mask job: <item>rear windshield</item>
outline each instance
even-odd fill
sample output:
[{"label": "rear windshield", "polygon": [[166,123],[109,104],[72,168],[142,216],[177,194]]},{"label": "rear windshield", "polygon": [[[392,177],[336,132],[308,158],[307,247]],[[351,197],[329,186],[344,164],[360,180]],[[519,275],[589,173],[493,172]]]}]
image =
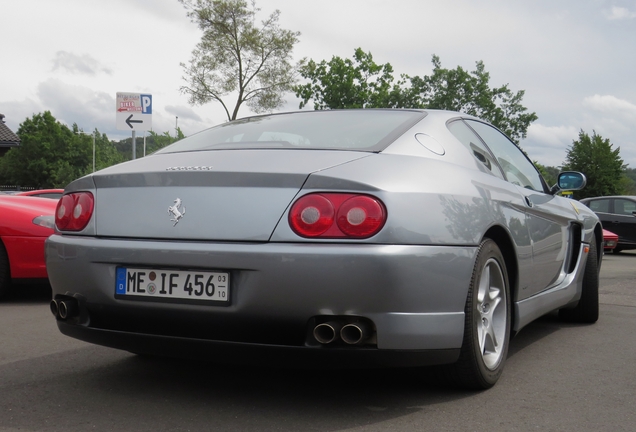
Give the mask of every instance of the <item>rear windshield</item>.
[{"label": "rear windshield", "polygon": [[399,136],[425,116],[425,112],[405,110],[343,110],[311,111],[252,117],[226,123],[203,131],[179,141],[156,153],[170,153],[190,151],[226,149],[294,148],[303,149],[321,149],[352,150],[376,152],[384,149]]}]

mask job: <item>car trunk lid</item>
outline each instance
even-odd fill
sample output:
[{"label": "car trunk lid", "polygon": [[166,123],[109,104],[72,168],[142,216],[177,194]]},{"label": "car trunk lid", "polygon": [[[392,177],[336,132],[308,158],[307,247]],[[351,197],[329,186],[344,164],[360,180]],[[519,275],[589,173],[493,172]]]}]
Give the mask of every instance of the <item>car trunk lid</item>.
[{"label": "car trunk lid", "polygon": [[106,169],[94,175],[95,191],[95,227],[97,236],[136,238],[231,241],[267,241],[284,213],[305,182],[309,174],[349,162],[370,155],[364,152],[301,150],[220,150],[154,155]]}]

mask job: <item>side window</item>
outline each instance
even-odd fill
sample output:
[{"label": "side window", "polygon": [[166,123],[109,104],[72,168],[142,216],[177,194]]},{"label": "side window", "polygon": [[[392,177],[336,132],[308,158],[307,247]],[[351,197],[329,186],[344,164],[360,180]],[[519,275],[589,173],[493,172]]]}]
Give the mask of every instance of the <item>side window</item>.
[{"label": "side window", "polygon": [[594,200],[589,202],[589,207],[592,211],[596,212],[609,213],[609,206],[610,200],[608,199],[601,199],[597,200]]},{"label": "side window", "polygon": [[627,215],[631,216],[636,209],[636,205],[633,201],[622,199],[614,199],[614,214]]},{"label": "side window", "polygon": [[506,178],[508,181],[519,186],[541,192],[545,192],[543,183],[539,172],[518,147],[504,135],[496,129],[483,123],[470,120],[466,121],[477,133],[483,140],[494,154],[503,170]]},{"label": "side window", "polygon": [[503,175],[497,164],[494,162],[493,157],[489,150],[484,145],[479,137],[461,120],[457,120],[448,124],[448,128],[453,135],[468,148],[472,155],[477,159],[478,163],[484,166],[495,175],[500,178],[504,179]]}]

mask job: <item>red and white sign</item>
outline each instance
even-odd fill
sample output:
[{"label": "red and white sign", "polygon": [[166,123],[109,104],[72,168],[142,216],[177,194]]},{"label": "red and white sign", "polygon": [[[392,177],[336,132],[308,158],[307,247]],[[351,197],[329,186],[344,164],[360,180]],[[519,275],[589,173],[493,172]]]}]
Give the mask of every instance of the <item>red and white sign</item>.
[{"label": "red and white sign", "polygon": [[148,94],[118,92],[116,99],[116,125],[118,130],[141,131],[147,131],[152,129],[152,95]]}]

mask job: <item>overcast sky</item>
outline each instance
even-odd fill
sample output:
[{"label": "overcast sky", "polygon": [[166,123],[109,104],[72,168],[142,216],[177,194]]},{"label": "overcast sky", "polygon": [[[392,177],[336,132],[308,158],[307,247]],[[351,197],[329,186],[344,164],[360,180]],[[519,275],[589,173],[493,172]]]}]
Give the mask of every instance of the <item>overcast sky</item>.
[{"label": "overcast sky", "polygon": [[[318,61],[336,56],[352,57],[355,47],[371,52],[377,63],[391,63],[397,74],[423,75],[431,72],[431,55],[438,54],[444,67],[474,70],[476,60],[483,60],[491,78],[491,87],[508,84],[512,91],[526,90],[523,104],[538,115],[521,145],[534,161],[557,167],[565,160],[566,149],[582,130],[590,134],[593,130],[621,149],[621,156],[630,167],[636,169],[636,0],[295,0],[257,0],[264,15],[277,9],[281,10],[281,27],[302,32],[293,54],[296,60],[306,57]],[[179,92],[183,73],[179,63],[186,62],[201,35],[178,0],[0,0],[0,112],[6,115],[6,124],[16,133],[20,123],[34,114],[49,110],[61,123],[76,124],[89,133],[95,129],[117,140],[131,135],[115,128],[115,100],[117,91],[153,94],[153,129],[157,132],[174,131],[176,120],[186,136],[225,121],[225,115],[219,104],[191,107]],[[299,100],[291,93],[282,112],[297,109]],[[251,115],[245,106],[239,116]]]}]

